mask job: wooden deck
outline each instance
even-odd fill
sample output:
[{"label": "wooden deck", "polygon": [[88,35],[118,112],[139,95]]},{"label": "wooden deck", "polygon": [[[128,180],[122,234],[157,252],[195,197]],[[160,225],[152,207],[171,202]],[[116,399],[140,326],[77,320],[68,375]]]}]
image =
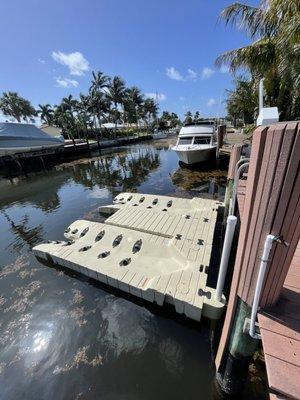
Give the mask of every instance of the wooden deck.
[{"label": "wooden deck", "polygon": [[299,243],[283,287],[279,301],[276,306],[259,314],[258,318],[261,332],[266,365],[270,389],[277,394],[296,399],[300,399],[300,241]]}]

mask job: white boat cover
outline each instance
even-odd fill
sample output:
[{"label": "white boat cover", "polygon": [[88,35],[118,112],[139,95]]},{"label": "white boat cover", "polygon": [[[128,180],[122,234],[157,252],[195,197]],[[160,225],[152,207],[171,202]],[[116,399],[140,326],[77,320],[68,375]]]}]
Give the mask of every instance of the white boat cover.
[{"label": "white boat cover", "polygon": [[58,147],[63,145],[64,143],[63,137],[57,138],[51,136],[34,125],[30,124],[14,123],[0,122],[0,151],[5,153],[5,149],[15,149],[19,151],[24,151],[33,150],[36,148]]}]

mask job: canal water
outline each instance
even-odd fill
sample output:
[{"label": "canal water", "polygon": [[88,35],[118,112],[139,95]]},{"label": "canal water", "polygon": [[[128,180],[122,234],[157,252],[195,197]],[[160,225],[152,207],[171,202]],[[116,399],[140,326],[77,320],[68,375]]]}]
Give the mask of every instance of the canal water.
[{"label": "canal water", "polygon": [[110,204],[114,196],[123,191],[131,191],[189,197],[206,196],[223,199],[226,179],[226,166],[211,166],[191,170],[179,166],[176,154],[168,150],[169,142],[162,141],[106,150],[103,154],[58,165],[47,171],[33,173],[11,180],[1,178],[0,183],[0,306],[1,310],[0,329],[0,399],[6,400],[31,399],[101,399],[105,400],[170,399],[215,399],[213,384],[214,373],[211,346],[211,330],[208,321],[199,326],[175,318],[167,312],[115,293],[95,282],[62,269],[44,266],[36,260],[31,251],[33,246],[46,240],[63,240],[63,230],[74,220],[82,218],[99,220],[97,209],[100,205]]}]

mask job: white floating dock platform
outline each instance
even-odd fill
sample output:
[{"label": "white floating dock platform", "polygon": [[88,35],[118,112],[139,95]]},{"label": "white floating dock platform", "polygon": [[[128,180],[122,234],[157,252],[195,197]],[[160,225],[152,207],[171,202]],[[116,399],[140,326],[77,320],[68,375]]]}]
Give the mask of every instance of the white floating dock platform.
[{"label": "white floating dock platform", "polygon": [[173,304],[177,313],[184,314],[193,320],[200,321],[202,315],[211,319],[218,319],[221,315],[225,302],[224,297],[220,302],[216,300],[215,289],[206,286],[208,270],[212,251],[213,239],[218,210],[224,204],[214,200],[195,198],[191,200],[171,197],[128,193],[122,193],[115,198],[113,205],[102,207],[98,211],[111,215],[103,223],[79,220],[71,224],[65,231],[66,241],[41,244],[33,248],[35,255],[49,262],[74,270],[118,289],[162,306],[164,302]]}]

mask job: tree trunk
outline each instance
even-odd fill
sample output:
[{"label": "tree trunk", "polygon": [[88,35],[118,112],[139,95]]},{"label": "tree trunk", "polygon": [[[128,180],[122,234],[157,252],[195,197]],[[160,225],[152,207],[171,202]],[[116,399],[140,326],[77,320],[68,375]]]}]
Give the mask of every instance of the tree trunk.
[{"label": "tree trunk", "polygon": [[115,102],[115,134],[114,135],[116,139],[117,136],[117,105]]},{"label": "tree trunk", "polygon": [[99,134],[101,139],[102,139],[101,128],[101,120],[100,115],[97,116],[98,120],[99,128],[99,133],[96,129],[97,141],[97,146],[99,151],[100,151],[100,147]]}]

